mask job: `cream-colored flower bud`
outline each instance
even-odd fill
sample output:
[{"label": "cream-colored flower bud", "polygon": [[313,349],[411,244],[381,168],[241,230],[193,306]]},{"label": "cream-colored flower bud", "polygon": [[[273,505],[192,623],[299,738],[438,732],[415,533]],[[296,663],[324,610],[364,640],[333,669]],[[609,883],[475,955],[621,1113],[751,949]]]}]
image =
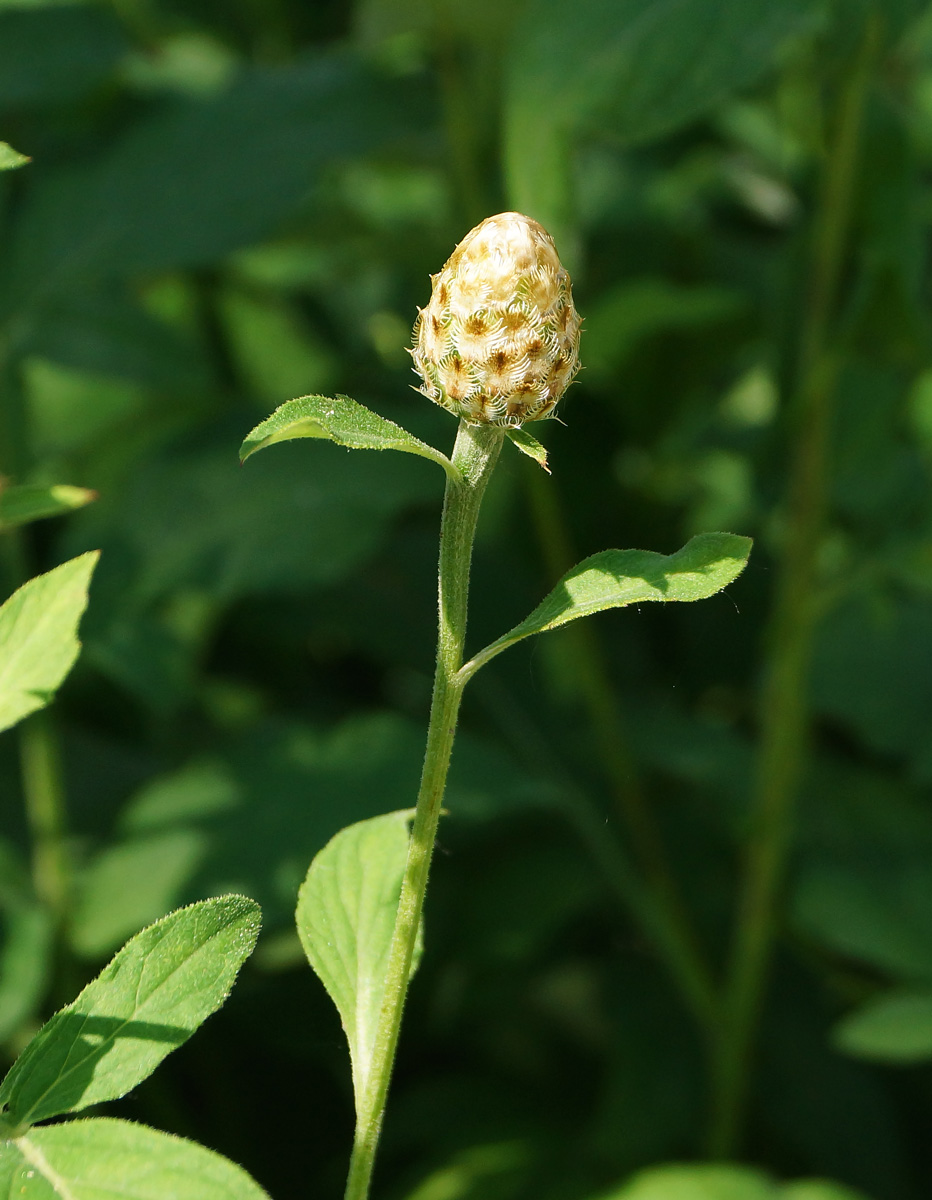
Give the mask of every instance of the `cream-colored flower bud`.
[{"label": "cream-colored flower bud", "polygon": [[434,275],[430,303],[419,314],[414,329],[413,363],[424,382],[420,392],[468,422],[515,426],[549,416],[577,372],[580,319],[573,304],[570,279],[562,267],[552,238],[539,223],[521,214],[510,212],[488,218],[464,237],[438,275]]}]

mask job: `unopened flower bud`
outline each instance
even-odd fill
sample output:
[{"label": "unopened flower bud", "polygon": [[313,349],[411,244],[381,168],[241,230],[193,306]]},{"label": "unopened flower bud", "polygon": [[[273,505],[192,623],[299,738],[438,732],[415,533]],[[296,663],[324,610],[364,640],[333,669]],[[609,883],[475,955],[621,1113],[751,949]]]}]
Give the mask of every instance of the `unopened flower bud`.
[{"label": "unopened flower bud", "polygon": [[488,218],[464,237],[438,275],[434,275],[430,303],[419,314],[414,329],[413,363],[424,381],[420,392],[469,423],[515,426],[549,416],[577,372],[580,319],[573,304],[570,279],[562,267],[552,238],[539,223],[521,214],[510,212]]}]

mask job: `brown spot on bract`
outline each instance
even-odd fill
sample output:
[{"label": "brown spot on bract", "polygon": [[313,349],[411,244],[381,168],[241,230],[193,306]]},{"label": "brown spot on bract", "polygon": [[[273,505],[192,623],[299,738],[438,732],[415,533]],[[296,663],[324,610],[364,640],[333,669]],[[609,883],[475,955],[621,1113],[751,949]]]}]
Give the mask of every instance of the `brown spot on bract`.
[{"label": "brown spot on bract", "polygon": [[483,336],[488,330],[489,326],[486,317],[480,313],[474,313],[467,318],[464,325],[465,332],[473,336]]},{"label": "brown spot on bract", "polygon": [[528,322],[527,316],[519,310],[507,310],[501,314],[502,329],[509,334],[514,334],[524,329]]}]

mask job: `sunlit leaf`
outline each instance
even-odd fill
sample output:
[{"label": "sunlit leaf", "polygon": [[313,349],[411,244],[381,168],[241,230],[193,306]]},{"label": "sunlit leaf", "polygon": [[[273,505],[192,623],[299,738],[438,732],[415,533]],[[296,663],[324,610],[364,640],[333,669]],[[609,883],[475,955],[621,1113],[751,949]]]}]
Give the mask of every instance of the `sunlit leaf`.
[{"label": "sunlit leaf", "polygon": [[97,493],[89,489],[67,485],[19,485],[0,489],[0,531],[41,519],[61,515],[82,507],[96,499]]},{"label": "sunlit leaf", "polygon": [[76,660],[80,647],[76,629],[87,603],[90,578],[99,557],[97,552],[88,552],[24,584],[0,608],[0,730],[8,728],[24,717],[46,706]]},{"label": "sunlit leaf", "polygon": [[682,549],[671,555],[635,550],[608,550],[587,558],[566,574],[556,587],[528,617],[508,633],[488,646],[462,668],[461,675],[467,678],[496,655],[523,638],[560,627],[570,621],[604,610],[649,601],[694,601],[710,597],[734,581],[745,567],[752,544],[750,538],[724,533],[713,533],[695,536]]},{"label": "sunlit leaf", "polygon": [[196,1143],[130,1122],[108,1118],[92,1118],[32,1129],[24,1136],[0,1144],[0,1193],[22,1200],[116,1200],[267,1200],[267,1194],[240,1166]]},{"label": "sunlit leaf", "polygon": [[408,827],[412,812],[398,811],[360,822],[341,830],[314,859],[299,893],[296,917],[298,931],[305,953],[338,1009],[349,1042],[355,1092],[358,1106],[367,1085],[376,1028],[383,1000],[384,982],[409,842]]},{"label": "sunlit leaf", "polygon": [[0,1087],[0,1099],[15,1122],[25,1124],[120,1097],[146,1078],[171,1051],[186,1041],[197,1027],[224,1002],[241,966],[254,947],[261,919],[258,904],[241,896],[224,896],[181,909],[137,934],[73,1002],[50,1019],[26,1047]]},{"label": "sunlit leaf", "polygon": [[455,474],[455,469],[445,455],[424,443],[393,422],[380,416],[348,397],[305,396],[285,403],[248,435],[240,450],[240,460],[244,461],[257,451],[275,443],[304,438],[321,438],[349,448],[380,450],[392,449],[412,453],[435,461],[450,474]]}]

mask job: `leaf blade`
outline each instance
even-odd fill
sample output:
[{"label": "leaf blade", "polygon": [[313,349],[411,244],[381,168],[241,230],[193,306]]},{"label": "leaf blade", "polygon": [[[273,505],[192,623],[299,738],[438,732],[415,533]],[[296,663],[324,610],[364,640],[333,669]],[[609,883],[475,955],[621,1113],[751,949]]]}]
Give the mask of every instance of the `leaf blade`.
[{"label": "leaf blade", "polygon": [[835,1047],[850,1056],[873,1062],[901,1065],[924,1062],[932,1059],[932,990],[895,990],[873,999],[847,1015],[833,1030],[832,1040]]},{"label": "leaf blade", "polygon": [[633,145],[661,137],[694,120],[763,73],[786,37],[811,19],[811,7],[803,0],[591,0],[579,9],[557,0],[534,0],[523,11],[515,32],[505,83],[504,160],[510,203],[519,211],[532,212],[553,232],[571,219],[571,190],[567,182],[572,145],[594,124],[610,129],[613,139]]},{"label": "leaf blade", "polygon": [[734,581],[745,567],[751,547],[751,539],[730,533],[699,534],[671,556],[636,550],[608,550],[589,557],[570,570],[525,620],[483,650],[460,669],[459,678],[466,680],[500,652],[526,637],[555,629],[573,620],[610,608],[651,601],[692,601],[707,598]]},{"label": "leaf blade", "polygon": [[321,438],[351,449],[398,450],[427,458],[441,465],[448,474],[456,472],[450,460],[439,451],[416,438],[394,422],[380,416],[348,397],[341,395],[332,398],[318,395],[310,395],[289,401],[282,405],[247,436],[240,449],[240,461],[245,462],[252,454],[272,444],[302,438]]},{"label": "leaf blade", "polygon": [[243,962],[253,949],[259,930],[259,906],[243,896],[224,896],[182,908],[140,932],[123,947],[100,975],[38,1032],[14,1064],[0,1088],[0,1099],[17,1123],[26,1124],[122,1096],[151,1073],[167,1054],[185,1041],[203,1021],[223,1003]]},{"label": "leaf blade", "polygon": [[0,491],[0,530],[11,529],[40,519],[62,515],[85,506],[97,498],[97,493],[89,489],[67,485],[27,485],[6,488]]},{"label": "leaf blade", "polygon": [[93,550],[25,583],[0,608],[0,732],[47,705],[75,662],[81,648],[76,629],[87,604],[90,579],[100,554]]},{"label": "leaf blade", "polygon": [[548,465],[548,453],[546,448],[523,428],[506,429],[506,435],[519,451],[531,458],[550,475],[550,469]]},{"label": "leaf blade", "polygon": [[340,831],[315,857],[299,892],[296,921],[305,955],[337,1007],[349,1043],[357,1111],[365,1093],[376,1026],[381,1009],[385,975],[408,850],[408,824],[414,812],[403,809],[354,824]]},{"label": "leaf blade", "polygon": [[31,1130],[28,1135],[0,1144],[0,1191],[27,1200],[49,1200],[51,1196],[82,1200],[97,1200],[102,1194],[115,1200],[158,1200],[169,1195],[176,1200],[269,1200],[266,1192],[239,1165],[196,1143],[131,1122],[110,1118],[89,1118]]},{"label": "leaf blade", "polygon": [[6,142],[0,142],[0,171],[16,169],[25,165],[32,160],[28,157],[18,152]]}]

